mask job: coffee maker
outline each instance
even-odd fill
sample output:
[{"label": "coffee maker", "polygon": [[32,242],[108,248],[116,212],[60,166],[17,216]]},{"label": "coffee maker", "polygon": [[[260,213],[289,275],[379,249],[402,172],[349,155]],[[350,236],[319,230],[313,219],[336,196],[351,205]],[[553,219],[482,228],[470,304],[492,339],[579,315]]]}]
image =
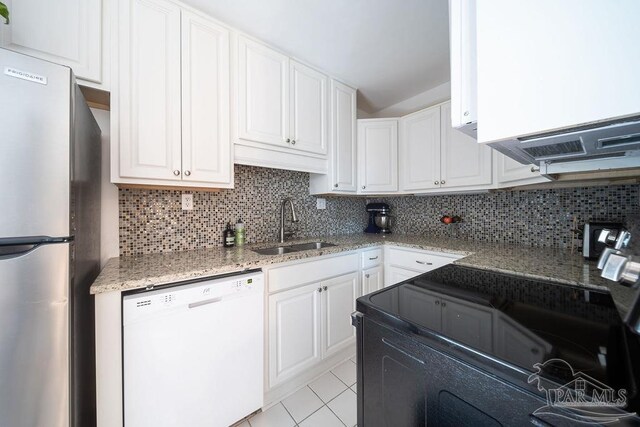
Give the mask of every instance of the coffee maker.
[{"label": "coffee maker", "polygon": [[365,208],[369,214],[368,224],[364,231],[366,233],[381,233],[386,234],[391,233],[390,226],[390,207],[385,203],[368,203]]}]

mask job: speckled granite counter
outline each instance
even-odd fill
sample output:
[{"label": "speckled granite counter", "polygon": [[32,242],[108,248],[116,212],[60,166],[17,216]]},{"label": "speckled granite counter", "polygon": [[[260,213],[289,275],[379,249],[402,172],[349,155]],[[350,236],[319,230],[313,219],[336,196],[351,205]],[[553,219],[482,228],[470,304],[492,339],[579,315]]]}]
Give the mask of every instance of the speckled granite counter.
[{"label": "speckled granite counter", "polygon": [[410,235],[387,235],[350,234],[352,235],[326,236],[286,242],[285,245],[320,240],[337,244],[333,247],[296,252],[280,255],[261,255],[250,250],[278,245],[274,243],[257,244],[236,248],[219,248],[115,258],[110,259],[90,289],[92,294],[114,291],[121,291],[226,273],[264,267],[269,265],[386,244],[464,255],[456,264],[542,279],[594,289],[609,290],[622,314],[626,313],[633,297],[633,290],[607,281],[601,278],[594,262],[586,262],[579,253],[572,254],[565,250],[560,250],[488,243]]}]

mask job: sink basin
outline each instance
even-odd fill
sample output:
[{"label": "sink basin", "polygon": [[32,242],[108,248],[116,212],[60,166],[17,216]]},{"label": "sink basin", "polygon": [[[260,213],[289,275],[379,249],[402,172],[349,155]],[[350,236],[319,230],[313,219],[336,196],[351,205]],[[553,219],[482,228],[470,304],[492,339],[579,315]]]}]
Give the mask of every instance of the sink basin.
[{"label": "sink basin", "polygon": [[320,249],[325,247],[329,247],[336,246],[335,244],[324,242],[308,242],[310,243],[305,243],[288,246],[284,246],[270,247],[259,249],[253,249],[253,251],[262,255],[282,255],[287,253],[303,251],[308,250]]},{"label": "sink basin", "polygon": [[326,247],[331,247],[336,246],[335,244],[324,242],[312,242],[308,243],[298,244],[290,246],[294,251],[300,251],[309,250],[320,249]]},{"label": "sink basin", "polygon": [[262,255],[282,255],[286,253],[294,252],[295,250],[290,247],[282,247],[278,246],[280,247],[271,247],[260,249],[254,249],[253,251]]}]

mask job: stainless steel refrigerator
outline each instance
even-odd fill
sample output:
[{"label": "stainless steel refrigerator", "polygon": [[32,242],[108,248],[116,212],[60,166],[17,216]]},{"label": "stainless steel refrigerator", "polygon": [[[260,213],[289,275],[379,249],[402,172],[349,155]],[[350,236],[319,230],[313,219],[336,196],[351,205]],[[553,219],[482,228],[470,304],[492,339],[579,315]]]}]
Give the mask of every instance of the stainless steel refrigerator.
[{"label": "stainless steel refrigerator", "polygon": [[15,427],[95,426],[95,371],[93,303],[88,289],[99,272],[100,238],[100,131],[69,68],[0,48],[0,426]]}]

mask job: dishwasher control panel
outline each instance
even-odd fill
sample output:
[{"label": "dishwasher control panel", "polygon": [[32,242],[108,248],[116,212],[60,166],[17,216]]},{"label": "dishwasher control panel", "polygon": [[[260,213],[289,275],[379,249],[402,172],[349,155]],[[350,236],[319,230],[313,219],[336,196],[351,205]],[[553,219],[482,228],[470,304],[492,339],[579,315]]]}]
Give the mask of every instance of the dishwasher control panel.
[{"label": "dishwasher control panel", "polygon": [[123,296],[122,300],[123,314],[123,324],[149,319],[158,314],[174,310],[187,310],[221,301],[225,299],[239,297],[245,294],[258,292],[262,293],[264,288],[263,272],[258,272],[219,278],[209,278],[154,290],[139,292]]}]

